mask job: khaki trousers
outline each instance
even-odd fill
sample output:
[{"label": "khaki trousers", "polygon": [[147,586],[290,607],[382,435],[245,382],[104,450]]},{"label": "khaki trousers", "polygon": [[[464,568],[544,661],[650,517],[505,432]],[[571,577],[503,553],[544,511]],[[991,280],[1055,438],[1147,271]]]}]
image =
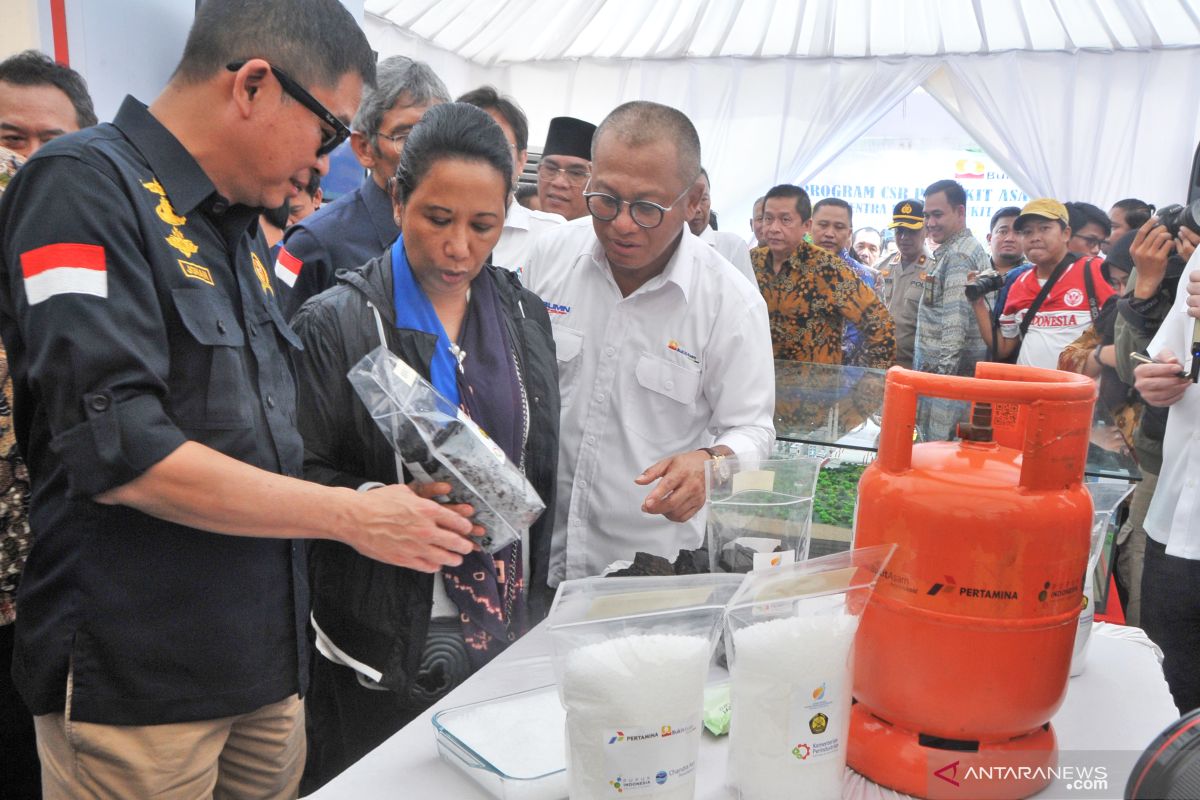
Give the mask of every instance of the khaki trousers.
[{"label": "khaki trousers", "polygon": [[214,720],[143,726],[121,726],[80,722],[70,719],[70,684],[69,680],[66,713],[35,716],[38,751],[41,759],[44,800],[89,798],[189,800],[235,798],[296,798],[306,753],[302,703],[296,695],[246,714]]}]

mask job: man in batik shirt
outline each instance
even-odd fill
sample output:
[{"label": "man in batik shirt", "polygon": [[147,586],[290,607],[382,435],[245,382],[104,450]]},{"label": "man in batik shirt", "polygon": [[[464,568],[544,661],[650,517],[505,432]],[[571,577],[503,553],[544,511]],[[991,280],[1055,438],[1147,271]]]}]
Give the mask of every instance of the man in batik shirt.
[{"label": "man in batik shirt", "polygon": [[[931,265],[927,268],[919,307],[914,349],[914,369],[944,375],[974,376],[976,362],[986,359],[986,348],[965,291],[969,273],[978,273],[990,268],[989,254],[966,227],[966,198],[964,188],[954,180],[941,180],[926,188],[924,200],[925,231],[938,246]],[[967,420],[968,404],[958,401],[922,397],[918,412],[918,426],[927,440],[947,440],[954,436],[958,422]]]},{"label": "man in batik shirt", "polygon": [[803,240],[811,225],[812,207],[807,193],[798,186],[784,184],[773,188],[766,195],[763,224],[766,246],[754,249],[751,256],[759,289],[767,302],[775,359],[839,365],[843,363],[843,328],[846,321],[856,325],[862,337],[860,366],[886,368],[892,364],[895,349],[893,323],[886,308],[873,291],[839,257]]}]

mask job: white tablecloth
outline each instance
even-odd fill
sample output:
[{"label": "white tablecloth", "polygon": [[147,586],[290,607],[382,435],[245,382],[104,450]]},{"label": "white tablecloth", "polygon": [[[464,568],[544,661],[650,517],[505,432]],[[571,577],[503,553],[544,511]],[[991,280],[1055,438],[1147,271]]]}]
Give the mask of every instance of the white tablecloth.
[{"label": "white tablecloth", "polygon": [[[1128,771],[1136,757],[1166,725],[1178,717],[1163,676],[1156,649],[1137,629],[1098,624],[1093,633],[1086,672],[1071,680],[1065,702],[1053,719],[1060,750],[1094,753],[1097,764],[1109,763],[1109,797],[1121,798]],[[485,800],[490,796],[469,778],[439,758],[431,718],[437,711],[554,683],[549,636],[544,625],[533,631],[477,674],[313,796],[314,800],[369,800],[373,798],[451,798],[455,800]],[[731,800],[737,794],[724,786],[727,737],[715,738],[706,732],[702,739],[697,772],[697,800]],[[857,799],[896,798],[901,796],[852,773],[844,797]],[[1048,788],[1038,798],[1056,796]],[[1120,751],[1121,758],[1114,758],[1111,751]]]}]

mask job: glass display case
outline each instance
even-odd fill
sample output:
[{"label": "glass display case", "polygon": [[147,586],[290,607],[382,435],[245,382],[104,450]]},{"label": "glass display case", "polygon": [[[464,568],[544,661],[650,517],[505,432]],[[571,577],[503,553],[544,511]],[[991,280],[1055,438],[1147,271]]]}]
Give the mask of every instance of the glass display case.
[{"label": "glass display case", "polygon": [[[825,459],[814,497],[809,557],[816,557],[850,548],[858,480],[866,466],[874,460],[877,451],[886,374],[885,370],[776,360],[776,453]],[[1138,481],[1142,478],[1137,463],[1111,416],[1098,403],[1093,415],[1091,440],[1084,472],[1088,480]],[[1102,569],[1111,571],[1111,537],[1100,560]],[[929,440],[919,426],[914,434],[917,442]],[[1103,610],[1106,598],[1098,591],[1097,604]],[[1107,589],[1107,573],[1096,587]],[[962,402],[964,420],[969,404]]]}]

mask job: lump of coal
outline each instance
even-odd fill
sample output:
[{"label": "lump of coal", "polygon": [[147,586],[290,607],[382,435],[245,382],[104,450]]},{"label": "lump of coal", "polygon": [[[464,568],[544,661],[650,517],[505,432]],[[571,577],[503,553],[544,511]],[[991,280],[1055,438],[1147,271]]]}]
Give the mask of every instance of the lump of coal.
[{"label": "lump of coal", "polygon": [[453,503],[470,503],[476,511],[473,521],[485,529],[481,547],[492,553],[520,539],[520,531],[531,525],[545,509],[543,502],[521,471],[475,423],[402,360],[381,346],[362,358],[348,373],[348,378],[370,414],[417,483],[446,482],[453,488],[449,495],[439,499]]}]

